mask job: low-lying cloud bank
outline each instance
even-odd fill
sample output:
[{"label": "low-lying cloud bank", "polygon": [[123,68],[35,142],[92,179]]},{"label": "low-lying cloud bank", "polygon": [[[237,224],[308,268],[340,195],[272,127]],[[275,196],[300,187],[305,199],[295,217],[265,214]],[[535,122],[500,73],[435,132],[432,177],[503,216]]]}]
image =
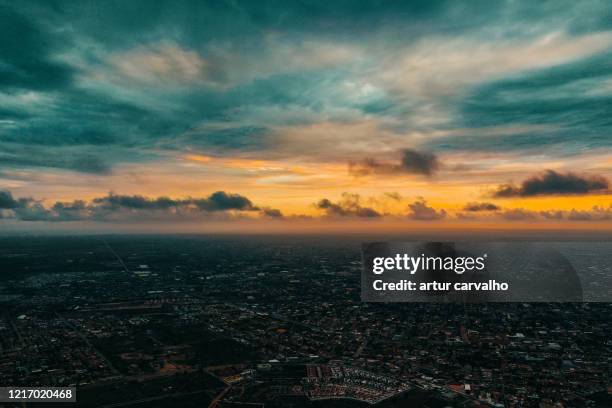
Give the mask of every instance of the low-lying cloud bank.
[{"label": "low-lying cloud bank", "polygon": [[343,193],[341,200],[334,202],[326,198],[319,200],[315,205],[316,208],[324,211],[326,216],[333,217],[350,217],[348,216],[364,218],[378,218],[383,215],[370,207],[364,207],[361,203],[361,197],[357,194]]},{"label": "low-lying cloud bank", "polygon": [[[111,193],[88,201],[76,200],[65,202],[58,201],[49,206],[33,198],[16,198],[11,192],[0,190],[0,218],[24,221],[45,221],[56,222],[79,221],[112,222],[143,222],[147,221],[170,222],[205,220],[267,219],[308,221],[317,219],[408,220],[435,222],[444,220],[481,221],[495,222],[508,221],[542,222],[551,221],[612,221],[612,206],[594,206],[588,209],[559,210],[555,209],[536,211],[523,208],[505,208],[490,202],[468,202],[459,210],[436,208],[421,197],[411,201],[396,193],[386,193],[378,197],[363,197],[358,194],[344,192],[339,200],[323,198],[312,205],[320,212],[320,216],[298,215],[285,216],[279,209],[256,205],[248,198],[242,195],[218,191],[206,197],[169,198],[164,196],[151,198],[139,195],[123,195]],[[394,211],[387,211],[390,203],[394,205]]]},{"label": "low-lying cloud bank", "polygon": [[[385,193],[381,198],[371,197],[362,197],[357,194],[344,193],[340,200],[335,201],[325,198],[314,204],[315,208],[323,211],[323,216],[327,218],[344,218],[379,219],[386,218],[399,220],[404,219],[423,221],[461,220],[466,221],[489,221],[493,222],[512,221],[538,222],[553,221],[605,221],[612,220],[612,204],[608,207],[597,206],[584,210],[575,209],[569,210],[556,210],[556,209],[537,211],[521,208],[505,208],[490,202],[468,202],[458,212],[431,206],[424,198],[420,197],[413,201],[407,200],[397,193]],[[384,207],[386,200],[392,200],[398,203],[405,203],[405,211],[389,213],[379,209]]]},{"label": "low-lying cloud bank", "polygon": [[607,221],[612,220],[612,204],[609,207],[595,206],[588,210],[579,210],[575,209],[569,210],[556,210],[534,211],[522,208],[515,208],[499,209],[495,211],[490,211],[483,215],[477,215],[473,212],[457,212],[456,217],[463,220],[516,221],[545,221],[549,220],[554,221]]},{"label": "low-lying cloud bank", "polygon": [[182,199],[176,199],[165,197],[150,198],[139,195],[121,195],[110,193],[105,196],[95,198],[88,202],[81,200],[76,200],[69,202],[57,202],[47,208],[43,203],[32,198],[14,198],[9,191],[0,191],[0,215],[4,218],[14,218],[25,221],[80,221],[84,220],[99,221],[128,221],[152,219],[157,220],[173,220],[199,218],[203,216],[216,216],[220,214],[249,212],[275,218],[282,218],[282,212],[277,209],[256,206],[250,199],[239,194],[233,194],[222,191],[218,191],[204,198],[198,198],[190,197]]},{"label": "low-lying cloud bank", "polygon": [[560,173],[553,170],[546,170],[544,173],[530,177],[523,181],[519,187],[513,184],[501,184],[493,194],[494,197],[502,198],[509,197],[526,197],[544,195],[568,195],[587,194],[608,193],[610,184],[608,180],[602,176],[579,175],[571,172],[565,173]]},{"label": "low-lying cloud bank", "polygon": [[[313,205],[318,209],[324,211],[324,216],[331,217],[381,218],[382,217],[399,216],[396,214],[391,214],[376,210],[372,207],[381,205],[380,200],[372,197],[367,199],[367,202],[371,204],[370,206],[364,206],[362,197],[357,194],[343,193],[342,198],[338,201],[334,202],[326,198],[320,200]],[[407,212],[401,215],[413,220],[439,220],[447,217],[447,213],[444,209],[438,210],[429,206],[424,198],[418,198],[417,200],[407,205]],[[402,201],[402,197],[397,193],[386,193],[384,197],[396,201]]]}]

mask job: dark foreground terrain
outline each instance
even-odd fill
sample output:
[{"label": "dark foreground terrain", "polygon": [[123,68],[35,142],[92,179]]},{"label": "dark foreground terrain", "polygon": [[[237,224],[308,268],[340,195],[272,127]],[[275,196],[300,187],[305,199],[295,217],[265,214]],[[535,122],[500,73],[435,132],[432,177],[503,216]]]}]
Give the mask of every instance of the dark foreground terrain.
[{"label": "dark foreground terrain", "polygon": [[512,304],[404,304],[362,303],[360,299],[361,238],[281,237],[222,237],[172,236],[110,237],[0,237],[0,386],[76,386],[78,403],[69,406],[125,407],[364,407],[373,404],[382,407],[502,406],[513,407],[612,407],[610,396],[612,372],[612,306],[606,303]]}]

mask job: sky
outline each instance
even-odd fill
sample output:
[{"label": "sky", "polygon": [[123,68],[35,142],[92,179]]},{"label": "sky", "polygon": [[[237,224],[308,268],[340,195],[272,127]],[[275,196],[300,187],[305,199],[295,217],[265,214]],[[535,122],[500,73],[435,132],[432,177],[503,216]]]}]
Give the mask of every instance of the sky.
[{"label": "sky", "polygon": [[33,1],[13,2],[0,0],[0,230],[139,228],[207,231],[226,226],[288,229],[322,225],[360,229],[382,224],[389,229],[418,226],[528,228],[550,227],[612,230],[612,154],[612,3],[605,1],[404,1],[129,1]]}]

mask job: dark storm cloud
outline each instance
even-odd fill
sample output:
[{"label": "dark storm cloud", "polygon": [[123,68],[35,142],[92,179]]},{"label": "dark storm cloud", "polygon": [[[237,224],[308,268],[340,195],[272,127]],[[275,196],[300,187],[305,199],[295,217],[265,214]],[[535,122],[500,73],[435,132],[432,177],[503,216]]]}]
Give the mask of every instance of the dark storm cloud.
[{"label": "dark storm cloud", "polygon": [[0,209],[13,209],[18,207],[19,205],[18,201],[13,198],[12,194],[8,191],[4,191],[0,190]]},{"label": "dark storm cloud", "polygon": [[471,212],[490,211],[496,211],[500,210],[500,207],[492,203],[486,202],[472,202],[467,204],[466,204],[463,209],[465,211]]},{"label": "dark storm cloud", "polygon": [[[452,1],[367,2],[337,1],[284,2],[279,0],[251,2],[217,1],[98,2],[69,0],[58,2],[2,2],[0,14],[0,96],[4,105],[0,111],[0,143],[18,144],[33,151],[0,158],[1,166],[50,168],[106,174],[118,163],[159,158],[150,151],[167,149],[226,154],[246,151],[266,158],[279,153],[268,136],[275,126],[292,126],[325,121],[352,121],[364,118],[390,119],[409,129],[419,127],[405,119],[418,103],[402,90],[375,81],[384,62],[422,42],[438,38],[466,39],[477,47],[479,41],[490,42],[491,32],[503,42],[521,39],[526,44],[547,34],[567,31],[568,41],[576,36],[612,28],[611,7],[601,2],[502,2],[494,6],[481,0],[460,5]],[[562,145],[571,153],[610,145],[610,93],[589,94],[610,73],[610,55],[598,55],[589,60],[575,61],[555,68],[497,77],[470,87],[458,97],[424,101],[456,115],[443,129],[509,125],[520,123],[554,125],[555,131],[481,138],[469,134],[431,141],[431,150],[524,149],[553,144]],[[361,170],[372,172],[398,171],[431,176],[440,163],[427,153],[408,151],[396,164],[377,159],[365,159]],[[339,54],[337,47],[355,48],[372,58],[322,66],[316,64]],[[372,98],[346,93],[345,84],[371,81],[379,94]],[[150,56],[144,62],[136,58],[129,77],[117,66],[142,53]],[[191,57],[198,62],[188,78],[176,78]],[[66,154],[65,147],[83,147],[84,160]],[[311,44],[325,44],[323,53],[304,54]],[[561,98],[556,90],[568,85],[577,85]],[[160,43],[178,54],[160,54]],[[45,145],[44,160],[32,149]],[[134,154],[116,155],[119,149],[131,149]],[[213,122],[222,126],[202,126]]]},{"label": "dark storm cloud", "polygon": [[520,186],[509,184],[500,185],[493,194],[496,197],[509,197],[520,196],[524,197],[544,195],[569,195],[599,193],[606,193],[609,187],[609,181],[605,178],[601,176],[595,176],[579,175],[569,172],[564,174],[551,170],[547,170],[542,174],[531,177],[523,181]]},{"label": "dark storm cloud", "polygon": [[3,6],[0,15],[0,89],[12,91],[21,89],[44,90],[62,89],[70,85],[75,70],[69,66],[54,59],[52,53],[60,48],[61,42],[53,33],[43,29],[31,18]]},{"label": "dark storm cloud", "polygon": [[314,206],[320,210],[324,210],[327,216],[334,217],[348,217],[371,218],[376,218],[381,217],[381,214],[375,210],[369,207],[365,207],[361,205],[361,197],[356,194],[343,193],[341,201],[333,202],[326,198],[319,200]]},{"label": "dark storm cloud", "polygon": [[428,152],[419,151],[412,149],[404,149],[401,153],[401,158],[400,163],[391,163],[384,161],[380,161],[372,158],[368,158],[358,161],[349,162],[349,173],[359,176],[371,174],[399,174],[403,173],[410,174],[417,174],[430,176],[440,168],[441,164],[435,154]]}]

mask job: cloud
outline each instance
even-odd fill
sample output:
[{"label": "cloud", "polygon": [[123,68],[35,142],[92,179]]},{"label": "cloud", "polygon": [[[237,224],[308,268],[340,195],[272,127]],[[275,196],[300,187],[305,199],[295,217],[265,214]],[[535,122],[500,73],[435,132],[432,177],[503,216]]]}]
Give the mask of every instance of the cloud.
[{"label": "cloud", "polygon": [[488,151],[536,150],[546,146],[546,153],[580,154],[589,149],[609,148],[609,139],[605,136],[611,127],[606,108],[612,101],[612,93],[608,85],[611,79],[610,68],[611,53],[607,51],[593,56],[550,68],[532,71],[480,84],[469,90],[455,107],[458,127],[481,129],[532,125],[532,131],[519,133],[509,131],[502,134],[479,135],[469,132],[433,141],[432,148],[439,148]]},{"label": "cloud", "polygon": [[425,99],[453,96],[469,85],[480,82],[488,82],[494,79],[522,72],[560,65],[591,56],[606,50],[612,45],[612,32],[600,32],[577,36],[561,31],[551,31],[536,37],[504,38],[480,38],[435,36],[431,38],[426,38],[403,50],[399,50],[391,57],[386,59],[377,79],[388,88],[401,91]]},{"label": "cloud", "polygon": [[607,208],[600,206],[594,206],[590,209],[582,210],[573,209],[569,211],[552,209],[548,210],[537,211],[521,208],[511,208],[481,216],[477,216],[475,212],[467,213],[456,213],[457,219],[474,220],[495,220],[502,219],[508,221],[567,221],[601,221],[612,220],[612,205]]},{"label": "cloud", "polygon": [[197,219],[207,215],[231,212],[257,212],[264,216],[281,218],[282,214],[279,210],[268,208],[262,209],[254,204],[245,196],[218,191],[207,197],[201,198],[190,197],[182,199],[175,199],[163,196],[151,198],[138,195],[121,195],[110,193],[106,196],[93,198],[91,201],[77,200],[70,202],[56,202],[48,208],[40,201],[29,198],[14,199],[10,192],[0,191],[0,209],[10,210],[15,218],[25,221],[75,221],[79,220],[100,221],[123,221],[155,219],[160,220],[166,220]]},{"label": "cloud", "polygon": [[410,174],[418,174],[430,176],[440,168],[440,163],[437,157],[433,153],[427,152],[423,152],[412,149],[403,149],[401,159],[399,164],[390,163],[381,161],[371,158],[367,158],[360,161],[353,161],[349,162],[349,172],[354,175],[360,176],[372,174],[399,174],[403,173]]},{"label": "cloud", "polygon": [[518,196],[525,197],[545,195],[567,195],[597,193],[605,193],[609,187],[609,181],[605,178],[601,176],[595,176],[579,175],[569,172],[564,174],[551,170],[547,170],[542,174],[530,177],[522,182],[520,186],[516,186],[512,184],[505,184],[498,186],[497,190],[493,193],[493,197],[513,197]]},{"label": "cloud", "polygon": [[575,221],[599,221],[608,220],[612,219],[612,205],[606,208],[599,206],[594,206],[590,211],[578,210],[572,209],[567,215],[567,219]]},{"label": "cloud", "polygon": [[519,208],[513,209],[508,209],[501,213],[502,218],[513,221],[529,220],[533,220],[537,218],[537,213],[532,211]]},{"label": "cloud", "polygon": [[539,213],[543,218],[547,219],[556,220],[560,220],[564,218],[564,212],[559,210],[548,210],[544,211],[540,211]]},{"label": "cloud", "polygon": [[462,220],[476,220],[479,218],[473,213],[457,212],[455,215],[456,218]]},{"label": "cloud", "polygon": [[338,67],[359,60],[362,49],[347,43],[326,41],[319,39],[291,39],[270,33],[258,37],[257,50],[246,50],[243,43],[227,42],[221,45],[217,43],[193,44],[192,47],[168,40],[140,44],[132,48],[113,53],[106,58],[110,71],[100,70],[113,80],[119,79],[120,84],[134,81],[141,84],[165,87],[176,86],[193,86],[216,87],[223,90],[242,85],[249,82],[274,76],[287,75],[298,72],[313,71]]},{"label": "cloud", "polygon": [[205,198],[172,199],[167,197],[148,198],[138,195],[117,195],[112,193],[106,196],[93,199],[95,205],[105,209],[117,209],[122,208],[140,210],[165,210],[182,207],[192,207],[198,210],[206,212],[226,211],[230,210],[247,211],[256,211],[260,210],[246,197],[238,194],[230,194],[223,191],[218,191]]},{"label": "cloud", "polygon": [[315,204],[315,207],[319,209],[324,210],[327,216],[334,217],[334,216],[345,217],[376,218],[381,217],[381,214],[375,210],[369,207],[363,207],[360,202],[362,198],[357,194],[343,193],[341,200],[335,203],[326,198],[322,199]]},{"label": "cloud", "polygon": [[41,203],[33,201],[29,203],[14,210],[16,216],[19,220],[26,221],[37,221],[64,220],[57,217],[53,216],[51,212],[44,207]]},{"label": "cloud", "polygon": [[463,209],[465,211],[471,212],[490,211],[496,211],[500,210],[500,207],[492,203],[486,202],[472,202],[467,204],[466,204]]},{"label": "cloud", "polygon": [[229,210],[252,211],[259,211],[258,207],[254,206],[252,202],[246,197],[238,194],[229,194],[223,191],[217,191],[205,199],[195,200],[195,204],[201,209],[207,211],[224,211]]},{"label": "cloud", "polygon": [[437,157],[432,153],[415,151],[417,150],[407,149],[403,151],[403,156],[401,162],[401,167],[410,173],[429,175],[438,170],[440,166]]},{"label": "cloud", "polygon": [[[48,167],[57,167],[61,168],[64,167],[68,169],[87,173],[100,174],[108,174],[111,172],[111,168],[110,164],[100,157],[88,154],[85,154],[78,157],[66,161],[61,161],[57,163],[47,163]],[[51,166],[48,164],[55,164]]]},{"label": "cloud", "polygon": [[581,210],[573,209],[569,211],[555,210],[540,211],[538,212],[521,209],[506,210],[502,215],[509,220],[533,220],[540,217],[544,219],[551,220],[587,221],[603,221],[612,219],[612,204],[609,207],[595,206],[588,210]]},{"label": "cloud", "polygon": [[349,161],[349,173],[356,176],[364,176],[372,174],[387,174],[397,172],[400,166],[393,164],[381,162],[372,158],[367,158],[357,161]]},{"label": "cloud", "polygon": [[84,200],[75,200],[72,202],[67,203],[63,202],[56,202],[49,211],[45,211],[47,216],[55,217],[59,220],[64,221],[73,221],[85,219],[89,218],[89,211],[91,210],[95,212]]},{"label": "cloud", "polygon": [[403,198],[401,194],[397,192],[386,192],[385,191],[384,196],[390,198],[391,200],[398,201],[398,202],[403,200]]},{"label": "cloud", "polygon": [[426,201],[422,197],[416,201],[408,205],[410,211],[407,217],[416,220],[437,220],[445,218],[447,214],[444,209],[439,210],[439,211],[432,207],[428,206]]},{"label": "cloud", "polygon": [[18,201],[14,199],[10,191],[1,191],[0,189],[0,209],[13,209],[18,207],[19,205]]},{"label": "cloud", "polygon": [[182,200],[174,200],[167,197],[149,198],[138,195],[119,195],[112,193],[103,197],[94,198],[93,203],[98,206],[108,209],[118,209],[120,208],[135,209],[163,210],[181,205],[188,204]]},{"label": "cloud", "polygon": [[559,220],[580,221],[603,221],[612,219],[612,205],[607,208],[600,206],[594,206],[589,210],[581,210],[573,209],[569,211],[554,210],[542,211],[537,212],[523,209],[511,209],[507,210],[502,213],[503,218],[510,220],[534,220],[540,218],[559,221]]},{"label": "cloud", "polygon": [[2,62],[0,66],[0,90],[16,91],[25,89],[50,91],[64,88],[72,83],[75,70],[70,66],[55,59],[52,53],[61,48],[61,43],[54,32],[47,32],[31,18],[4,6],[0,15],[0,38],[6,39],[0,43],[0,55],[2,55]]},{"label": "cloud", "polygon": [[[39,168],[55,175],[58,169],[106,175],[118,164],[153,160],[158,172],[175,170],[177,151],[223,157],[308,162],[326,182],[347,186],[342,176],[330,176],[332,166],[352,161],[354,174],[435,174],[454,157],[449,150],[471,153],[486,150],[500,153],[494,158],[477,155],[464,184],[519,171],[534,155],[508,167],[505,162],[491,173],[489,167],[498,158],[508,160],[507,152],[544,154],[553,162],[566,163],[568,155],[584,157],[594,148],[609,148],[610,120],[610,4],[565,2],[562,6],[524,1],[507,2],[484,10],[476,4],[459,8],[451,2],[403,2],[385,6],[328,2],[245,4],[207,2],[177,4],[163,1],[154,9],[139,1],[136,5],[75,3],[60,6],[39,2],[10,2],[0,14],[0,32],[5,39],[0,46],[0,171]],[[220,165],[211,176],[216,185],[236,185],[257,179]],[[434,151],[444,159],[443,165],[431,152],[400,149],[408,146]],[[67,189],[75,174],[64,177],[57,188]],[[484,129],[502,127],[507,131],[495,134]],[[592,165],[606,172],[607,161]],[[531,130],[518,134],[510,130],[521,127]],[[386,209],[365,203],[382,212]]]},{"label": "cloud", "polygon": [[[329,116],[335,116],[333,106],[311,118],[303,109],[298,110],[302,119],[296,118],[296,122],[290,126],[277,126],[272,133],[267,148],[274,150],[266,154],[287,157],[303,157],[322,162],[330,162],[358,160],[367,155],[394,155],[406,146],[406,141],[410,136],[399,137],[397,131],[383,121],[373,118],[364,118],[359,111],[350,110],[346,115],[337,111],[342,120],[329,120]],[[320,101],[323,105],[327,106],[328,102]]]},{"label": "cloud", "polygon": [[116,54],[110,58],[110,63],[125,77],[129,80],[165,86],[172,84],[186,84],[206,80],[208,76],[207,70],[208,66],[207,62],[194,51],[181,48],[177,43],[163,42]]},{"label": "cloud", "polygon": [[11,218],[11,216],[17,216],[17,218],[24,220],[35,220],[44,219],[46,216],[46,210],[42,205],[31,198],[14,198],[10,191],[0,190],[0,218]]},{"label": "cloud", "polygon": [[262,215],[273,218],[283,218],[283,216],[282,212],[278,209],[277,209],[265,207],[261,209]]},{"label": "cloud", "polygon": [[0,168],[13,167],[21,168],[34,167],[41,167],[61,169],[94,174],[109,174],[111,171],[111,167],[104,157],[97,154],[87,152],[93,149],[54,149],[46,147],[32,146],[20,146],[16,144],[0,144]]}]

